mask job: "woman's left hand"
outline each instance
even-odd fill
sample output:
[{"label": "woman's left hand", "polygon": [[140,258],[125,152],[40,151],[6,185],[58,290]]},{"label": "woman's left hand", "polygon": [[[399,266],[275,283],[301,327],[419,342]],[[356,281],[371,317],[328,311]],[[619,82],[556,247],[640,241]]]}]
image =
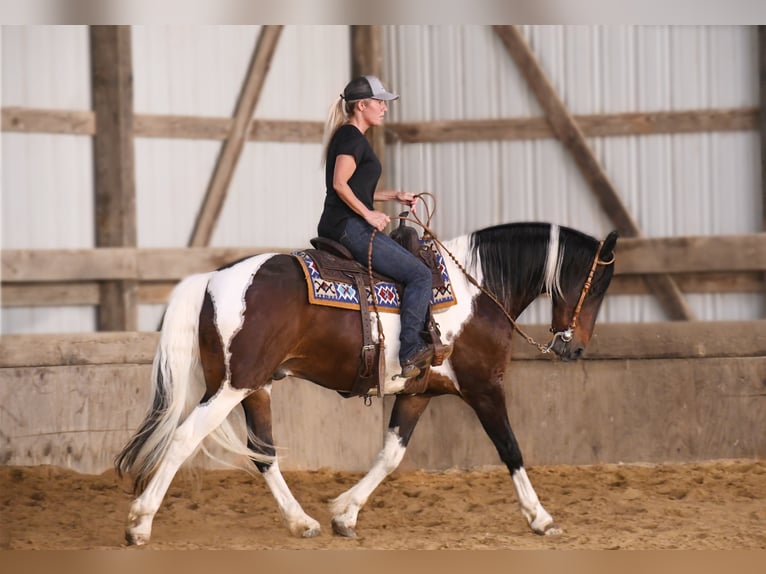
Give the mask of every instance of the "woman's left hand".
[{"label": "woman's left hand", "polygon": [[414,194],[408,192],[398,191],[396,195],[396,200],[400,203],[408,206],[414,209],[417,199]]}]

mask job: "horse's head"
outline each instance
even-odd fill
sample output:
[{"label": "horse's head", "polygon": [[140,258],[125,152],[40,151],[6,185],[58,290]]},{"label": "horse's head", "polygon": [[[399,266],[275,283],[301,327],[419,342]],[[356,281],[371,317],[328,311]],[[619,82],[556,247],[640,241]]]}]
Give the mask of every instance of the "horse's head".
[{"label": "horse's head", "polygon": [[553,303],[551,331],[555,334],[549,348],[564,360],[575,360],[581,357],[591,338],[599,309],[614,272],[614,250],[618,236],[617,231],[612,231],[593,253],[590,264],[582,265],[582,258],[563,263],[560,279],[560,292],[552,294]]}]

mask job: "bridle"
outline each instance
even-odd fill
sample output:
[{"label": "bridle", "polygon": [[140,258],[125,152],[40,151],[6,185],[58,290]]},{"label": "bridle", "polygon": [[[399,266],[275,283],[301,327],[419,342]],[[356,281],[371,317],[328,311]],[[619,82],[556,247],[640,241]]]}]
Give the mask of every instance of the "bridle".
[{"label": "bridle", "polygon": [[557,338],[559,338],[566,343],[572,340],[574,330],[576,327],[580,312],[584,301],[591,288],[593,277],[598,266],[601,265],[605,266],[613,264],[615,260],[614,253],[609,261],[605,261],[600,259],[601,250],[604,242],[600,241],[590,270],[582,289],[571,320],[567,328],[563,331],[556,331],[552,324],[550,331],[554,334],[552,339],[542,352],[547,353],[552,350]]},{"label": "bridle", "polygon": [[[605,241],[600,240],[591,268],[581,291],[579,299],[568,327],[563,331],[556,331],[552,325],[550,331],[555,334],[547,345],[538,342],[523,331],[498,299],[481,285],[464,267],[436,236],[430,228],[430,223],[434,212],[428,210],[428,206],[421,196],[429,196],[434,199],[432,193],[424,192],[414,196],[422,200],[426,207],[428,217],[426,224],[413,214],[414,218],[403,215],[391,218],[391,220],[409,221],[420,226],[424,231],[451,259],[469,281],[498,306],[516,331],[531,345],[536,347],[541,353],[546,354],[551,352],[555,343],[558,338],[567,343],[572,340],[582,306],[587,295],[591,288],[594,274],[599,265],[607,266],[613,264],[615,260],[614,253],[609,261],[600,260],[601,250]],[[377,317],[379,338],[382,346],[384,338],[374,287],[372,290],[373,308]],[[372,251],[373,241],[377,230],[373,230],[368,247],[368,271],[372,286]]]}]

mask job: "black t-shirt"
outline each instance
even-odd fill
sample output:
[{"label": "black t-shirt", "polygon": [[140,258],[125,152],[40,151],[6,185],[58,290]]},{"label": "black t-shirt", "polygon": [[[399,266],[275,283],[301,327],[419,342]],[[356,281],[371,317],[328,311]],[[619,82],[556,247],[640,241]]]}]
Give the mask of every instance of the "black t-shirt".
[{"label": "black t-shirt", "polygon": [[372,211],[374,192],[382,171],[381,163],[364,135],[353,125],[343,124],[335,133],[329,142],[326,163],[326,195],[323,212],[318,225],[318,235],[338,240],[343,230],[345,221],[350,217],[359,217],[337,194],[333,187],[333,179],[337,156],[342,155],[348,155],[354,157],[356,164],[356,168],[348,183],[357,198]]}]

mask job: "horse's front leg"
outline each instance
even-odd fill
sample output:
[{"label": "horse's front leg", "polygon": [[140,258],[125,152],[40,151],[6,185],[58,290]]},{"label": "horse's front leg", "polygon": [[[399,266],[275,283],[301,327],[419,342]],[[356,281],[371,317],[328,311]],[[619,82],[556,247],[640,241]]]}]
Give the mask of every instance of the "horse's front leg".
[{"label": "horse's front leg", "polygon": [[371,494],[389,474],[397,468],[403,458],[412,433],[421,415],[431,399],[422,395],[398,395],[395,400],[383,449],[380,452],[374,465],[362,479],[350,489],[331,501],[332,523],[333,531],[340,536],[356,537],[356,525],[359,512]]},{"label": "horse's front leg", "polygon": [[[308,538],[318,536],[321,529],[319,523],[305,512],[290,490],[280,471],[277,458],[271,463],[255,462],[277,503],[280,512],[291,534],[298,537]],[[268,385],[251,394],[243,401],[243,405],[248,429],[248,448],[274,457],[276,453],[273,447],[270,391],[272,385]]]},{"label": "horse's front leg", "polygon": [[477,385],[473,391],[463,386],[462,397],[475,411],[484,429],[495,446],[500,457],[510,471],[522,512],[534,533],[548,535],[557,535],[563,532],[542,505],[530,481],[525,469],[521,452],[509,422],[506,408],[505,395],[501,380],[487,384]]}]

